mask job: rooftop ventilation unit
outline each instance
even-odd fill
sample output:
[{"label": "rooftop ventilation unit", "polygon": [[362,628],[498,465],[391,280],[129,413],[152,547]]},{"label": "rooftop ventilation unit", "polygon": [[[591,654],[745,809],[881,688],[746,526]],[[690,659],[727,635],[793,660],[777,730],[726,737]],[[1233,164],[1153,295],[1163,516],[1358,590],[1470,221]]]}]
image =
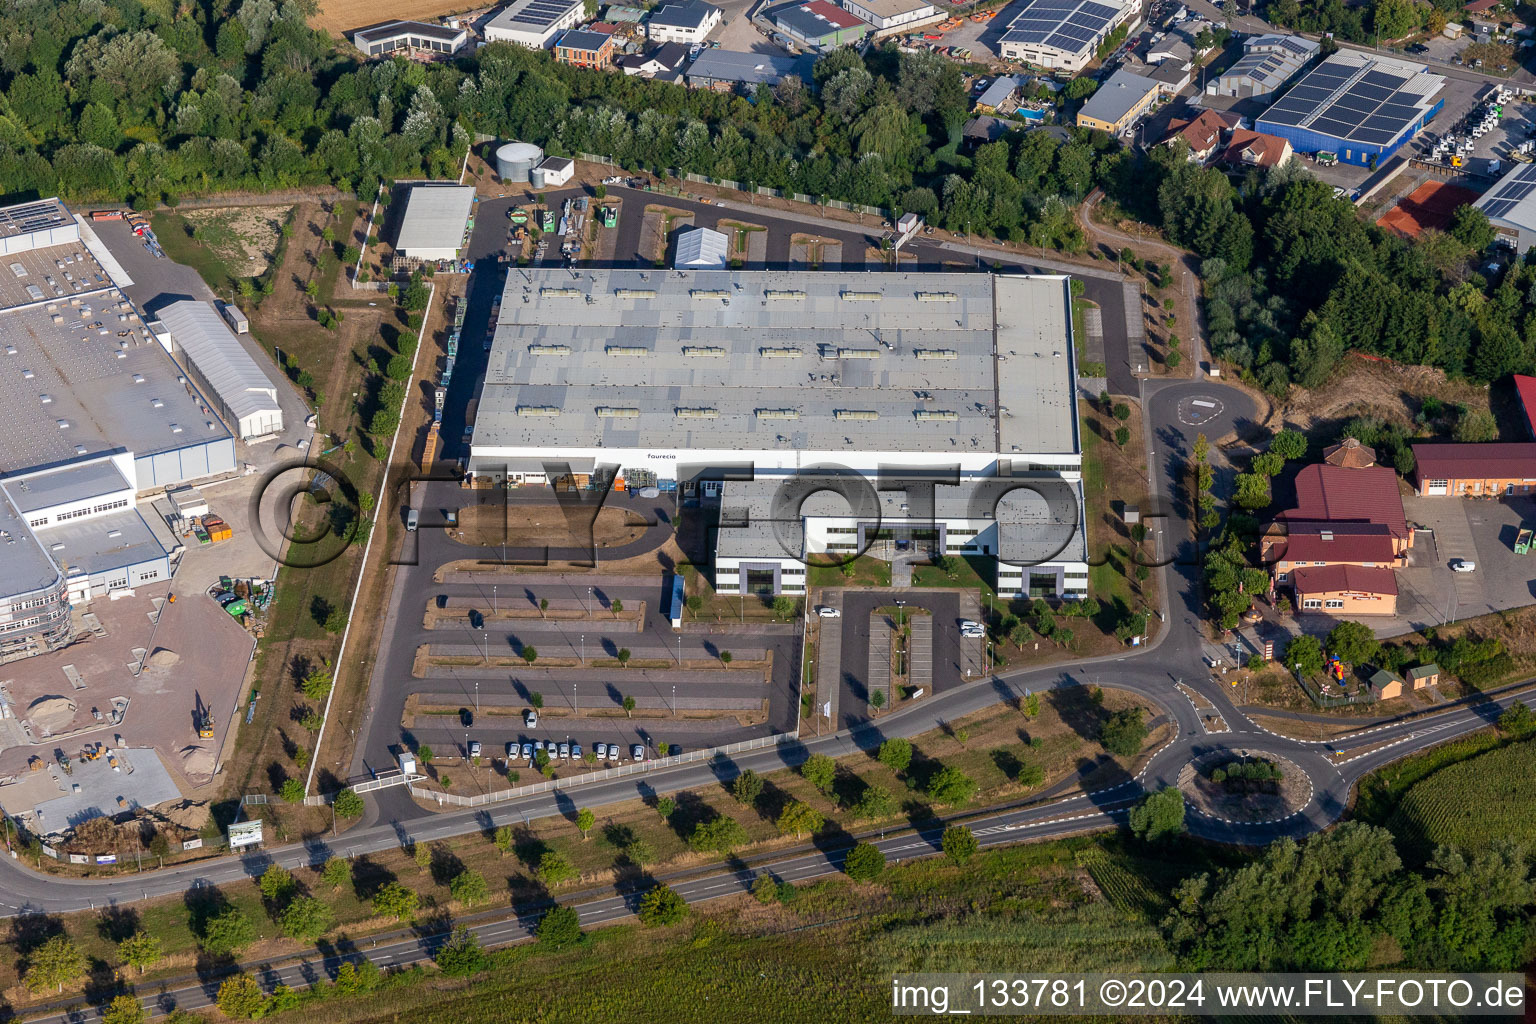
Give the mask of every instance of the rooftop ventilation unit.
[{"label": "rooftop ventilation unit", "polygon": [[755,414],[758,419],[769,420],[795,420],[799,418],[798,410],[790,408],[783,408],[779,409],[755,409]]},{"label": "rooftop ventilation unit", "polygon": [[533,344],[528,346],[528,351],[530,355],[541,356],[570,356],[571,348],[566,345],[555,345]]},{"label": "rooftop ventilation unit", "polygon": [[640,409],[631,407],[613,407],[601,406],[596,409],[597,415],[602,418],[626,419],[640,417]]},{"label": "rooftop ventilation unit", "polygon": [[799,348],[789,347],[766,347],[758,349],[760,356],[764,358],[798,358],[803,354]]},{"label": "rooftop ventilation unit", "polygon": [[675,417],[682,419],[714,419],[718,417],[718,410],[714,408],[701,407],[687,408],[675,408]]},{"label": "rooftop ventilation unit", "polygon": [[647,347],[643,346],[610,345],[605,347],[605,353],[610,356],[644,357],[650,355],[652,350]]},{"label": "rooftop ventilation unit", "polygon": [[570,288],[551,288],[545,287],[540,289],[540,296],[546,298],[579,298],[584,296],[584,293],[578,289]]},{"label": "rooftop ventilation unit", "polygon": [[693,289],[689,293],[691,298],[698,299],[728,299],[732,293],[728,290],[720,289],[715,290]]},{"label": "rooftop ventilation unit", "polygon": [[957,293],[951,292],[926,292],[920,291],[915,293],[918,301],[923,302],[948,302],[957,301],[958,297]]},{"label": "rooftop ventilation unit", "polygon": [[879,357],[880,353],[880,349],[850,348],[837,348],[837,357],[844,359],[875,359]]},{"label": "rooftop ventilation unit", "polygon": [[952,422],[958,420],[958,415],[955,411],[941,410],[927,411],[929,410],[921,410],[914,413],[916,420],[921,421],[939,421]]},{"label": "rooftop ventilation unit", "polygon": [[834,416],[836,420],[875,420],[879,418],[878,412],[873,410],[834,410]]},{"label": "rooftop ventilation unit", "polygon": [[723,357],[728,353],[724,347],[716,346],[684,346],[682,352],[685,356],[694,357],[714,358]]},{"label": "rooftop ventilation unit", "polygon": [[879,292],[845,290],[840,293],[840,297],[845,301],[881,301],[883,298],[883,293]]},{"label": "rooftop ventilation unit", "polygon": [[917,359],[922,360],[953,360],[958,358],[957,350],[951,349],[918,349],[915,354]]},{"label": "rooftop ventilation unit", "polygon": [[765,299],[770,300],[780,300],[784,301],[799,300],[803,300],[807,294],[803,291],[795,290],[765,290],[764,295]]},{"label": "rooftop ventilation unit", "polygon": [[655,299],[657,292],[652,289],[642,289],[620,288],[615,290],[615,297],[622,299]]},{"label": "rooftop ventilation unit", "polygon": [[519,405],[516,409],[517,416],[528,417],[549,417],[558,416],[561,411],[559,406],[544,405]]}]

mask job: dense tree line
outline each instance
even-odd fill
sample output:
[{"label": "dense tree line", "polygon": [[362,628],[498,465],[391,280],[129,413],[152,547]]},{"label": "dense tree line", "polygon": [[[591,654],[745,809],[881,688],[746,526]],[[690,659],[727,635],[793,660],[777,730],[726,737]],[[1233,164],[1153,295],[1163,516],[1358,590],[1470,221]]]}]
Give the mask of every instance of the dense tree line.
[{"label": "dense tree line", "polygon": [[1531,946],[1536,893],[1526,850],[1504,843],[1478,855],[1441,847],[1420,871],[1404,867],[1389,830],[1349,821],[1332,831],[1312,836],[1300,844],[1288,838],[1275,841],[1255,860],[1236,868],[1188,879],[1175,892],[1175,908],[1164,927],[1189,968],[1245,971],[1356,970],[1389,965],[1442,970],[1515,970],[1526,962]]},{"label": "dense tree line", "polygon": [[1044,132],[983,146],[972,158],[958,151],[969,102],[957,65],[937,54],[900,54],[891,46],[862,57],[848,48],[820,60],[809,83],[790,79],[752,99],[554,64],[548,54],[495,43],[453,62],[360,61],[325,33],[306,26],[315,0],[198,0],[170,19],[134,0],[8,0],[0,42],[0,189],[11,196],[60,192],[70,199],[156,202],[188,192],[273,189],[330,183],[367,197],[382,179],[423,174],[452,176],[474,134],[530,140],[558,152],[597,151],[632,169],[681,170],[848,201],[916,210],[958,229],[1081,247],[1070,209],[1120,157],[1116,144],[1081,133],[1064,143]]},{"label": "dense tree line", "polygon": [[1491,268],[1478,260],[1495,239],[1486,217],[1471,206],[1459,210],[1449,231],[1428,230],[1411,242],[1363,219],[1350,201],[1335,197],[1332,187],[1307,175],[1296,162],[1268,173],[1252,172],[1236,183],[1220,170],[1188,164],[1179,148],[1157,147],[1144,159],[1101,179],[1132,215],[1163,227],[1172,239],[1201,257],[1211,350],[1236,366],[1254,383],[1278,395],[1294,383],[1313,388],[1326,380],[1348,350],[1377,354],[1400,362],[1436,366],[1453,376],[1489,381],[1536,366],[1536,268],[1528,258],[1504,269]]}]

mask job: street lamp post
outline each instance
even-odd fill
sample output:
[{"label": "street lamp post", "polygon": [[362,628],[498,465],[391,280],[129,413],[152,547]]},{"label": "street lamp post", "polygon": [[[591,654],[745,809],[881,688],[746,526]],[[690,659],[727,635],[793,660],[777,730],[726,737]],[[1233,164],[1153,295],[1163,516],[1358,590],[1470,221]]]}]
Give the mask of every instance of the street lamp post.
[{"label": "street lamp post", "polygon": [[497,609],[497,587],[493,584],[493,617],[496,613]]},{"label": "street lamp post", "polygon": [[593,588],[589,586],[587,589],[588,598],[587,605],[587,612],[590,618],[592,611],[592,607]]},{"label": "street lamp post", "polygon": [[584,634],[580,634],[580,663],[584,668]]},{"label": "street lamp post", "polygon": [[479,682],[477,678],[475,681],[475,703],[476,713],[478,714],[480,710],[479,693]]},{"label": "street lamp post", "polygon": [[488,649],[488,630],[483,633],[483,640],[485,651],[485,660],[487,664],[489,660]]},{"label": "street lamp post", "polygon": [[673,683],[672,690],[672,712],[675,718],[677,712],[676,685]]}]

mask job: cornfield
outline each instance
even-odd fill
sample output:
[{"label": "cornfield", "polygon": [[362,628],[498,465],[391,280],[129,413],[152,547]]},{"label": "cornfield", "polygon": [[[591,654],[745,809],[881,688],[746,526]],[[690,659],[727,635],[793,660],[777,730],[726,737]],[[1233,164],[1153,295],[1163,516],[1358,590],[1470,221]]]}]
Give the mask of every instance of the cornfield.
[{"label": "cornfield", "polygon": [[1156,922],[1168,908],[1168,901],[1151,887],[1143,877],[1127,867],[1121,858],[1110,855],[1102,846],[1093,846],[1078,852],[1077,863],[1085,869],[1112,906],[1136,918]]},{"label": "cornfield", "polygon": [[1411,787],[1387,826],[1406,843],[1425,853],[1442,843],[1474,850],[1484,848],[1497,839],[1510,839],[1529,844],[1536,840],[1536,820],[1529,811],[1536,799],[1536,742],[1519,742],[1443,768]]}]

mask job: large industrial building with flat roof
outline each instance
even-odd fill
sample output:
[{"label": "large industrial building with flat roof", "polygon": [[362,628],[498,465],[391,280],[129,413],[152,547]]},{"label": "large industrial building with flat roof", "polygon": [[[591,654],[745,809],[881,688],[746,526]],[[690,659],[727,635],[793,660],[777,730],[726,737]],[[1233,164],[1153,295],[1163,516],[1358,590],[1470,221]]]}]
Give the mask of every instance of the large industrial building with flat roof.
[{"label": "large industrial building with flat roof", "polygon": [[876,501],[848,499],[840,509],[787,512],[798,528],[721,530],[717,588],[803,592],[805,561],[817,555],[841,555],[851,539],[854,554],[891,537],[1004,559],[1050,546],[1050,557],[998,568],[1003,592],[1079,596],[1087,591],[1068,279],[962,273],[842,275],[787,271],[514,270],[507,279],[473,431],[468,473],[476,485],[547,483],[576,487],[611,487],[613,478],[680,491],[683,499],[719,500],[723,510],[762,509],[820,477],[843,477],[863,495],[883,490],[923,491],[907,474],[933,482],[934,508],[918,495],[881,512]]},{"label": "large industrial building with flat roof", "polygon": [[[222,418],[235,381],[181,367],[80,238],[79,225],[57,199],[0,209],[0,403],[8,428],[0,438],[0,662],[50,650],[70,641],[69,606],[170,576],[176,541],[166,530],[156,530],[136,509],[137,495],[237,470],[235,440]],[[204,307],[227,336],[223,321],[204,303]]]},{"label": "large industrial building with flat roof", "polygon": [[1372,168],[1395,153],[1442,109],[1444,77],[1429,73],[1423,65],[1358,51],[1340,50],[1313,68],[1258,118],[1255,130],[1288,140],[1296,152],[1308,154],[1331,153],[1343,162]]}]

